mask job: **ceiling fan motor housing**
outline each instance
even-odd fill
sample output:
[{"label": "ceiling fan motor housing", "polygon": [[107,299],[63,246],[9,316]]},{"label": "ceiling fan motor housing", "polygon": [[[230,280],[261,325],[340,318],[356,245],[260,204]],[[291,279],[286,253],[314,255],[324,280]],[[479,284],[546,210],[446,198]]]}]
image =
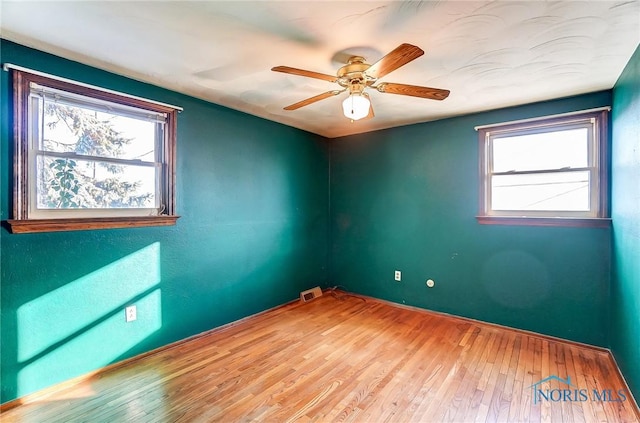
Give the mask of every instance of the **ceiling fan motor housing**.
[{"label": "ceiling fan motor housing", "polygon": [[345,88],[349,88],[350,92],[357,92],[361,93],[364,88],[368,85],[370,85],[376,80],[365,73],[372,66],[366,62],[362,56],[352,56],[349,60],[347,65],[343,66],[337,71],[338,83]]}]

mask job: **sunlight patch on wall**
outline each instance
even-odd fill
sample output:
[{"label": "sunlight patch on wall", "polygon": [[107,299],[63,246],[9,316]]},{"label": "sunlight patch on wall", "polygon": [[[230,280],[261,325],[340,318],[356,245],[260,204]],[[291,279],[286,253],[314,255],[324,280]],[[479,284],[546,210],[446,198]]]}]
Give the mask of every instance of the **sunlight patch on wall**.
[{"label": "sunlight patch on wall", "polygon": [[18,361],[24,361],[43,351],[52,345],[80,331],[121,306],[132,298],[145,292],[160,282],[159,243],[154,243],[123,258],[29,302],[21,306],[17,312],[17,321],[19,338]]},{"label": "sunlight patch on wall", "polygon": [[[162,326],[160,280],[160,243],[154,243],[21,306],[17,312],[18,340],[18,360],[23,367],[19,372],[18,388],[24,393],[41,387],[32,385],[54,383],[82,374],[111,363]],[[125,322],[124,307],[131,304],[137,305],[138,320],[130,323]]]},{"label": "sunlight patch on wall", "polygon": [[[44,374],[59,375],[64,379],[86,373],[109,364],[161,327],[161,296],[160,289],[156,289],[150,294],[136,302],[140,318],[127,327],[123,327],[124,313],[117,313],[106,320],[61,345],[56,349],[27,365],[19,373],[18,383],[19,389],[28,388],[32,381],[37,380]],[[155,315],[142,317],[143,313],[153,312]]]}]

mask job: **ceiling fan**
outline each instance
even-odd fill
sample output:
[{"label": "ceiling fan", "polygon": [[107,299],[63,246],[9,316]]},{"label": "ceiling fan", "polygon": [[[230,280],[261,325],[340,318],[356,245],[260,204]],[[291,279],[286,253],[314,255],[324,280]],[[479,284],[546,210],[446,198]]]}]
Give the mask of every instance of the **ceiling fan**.
[{"label": "ceiling fan", "polygon": [[368,64],[362,56],[351,56],[347,64],[338,70],[336,76],[285,66],[277,66],[270,69],[274,71],[314,78],[337,83],[343,88],[341,89],[328,91],[285,107],[284,110],[295,110],[327,98],[338,95],[348,90],[350,95],[343,101],[343,111],[345,116],[353,121],[374,116],[373,108],[368,94],[365,90],[370,88],[382,93],[387,93],[412,96],[436,100],[443,100],[449,96],[450,90],[386,82],[378,83],[379,79],[424,54],[423,50],[416,46],[405,43],[399,46],[372,65]]}]

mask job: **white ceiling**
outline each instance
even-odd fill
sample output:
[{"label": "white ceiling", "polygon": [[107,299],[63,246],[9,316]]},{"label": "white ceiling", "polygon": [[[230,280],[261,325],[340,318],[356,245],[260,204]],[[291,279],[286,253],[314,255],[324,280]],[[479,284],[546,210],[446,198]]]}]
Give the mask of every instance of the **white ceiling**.
[{"label": "white ceiling", "polygon": [[[611,88],[640,42],[640,1],[399,1],[228,1],[47,1],[41,2],[0,0],[1,37],[41,50],[328,137],[336,137]],[[351,54],[363,55],[370,64],[404,42],[420,46],[426,54],[381,79],[383,81],[450,89],[451,94],[444,102],[370,91],[376,117],[352,123],[342,115],[340,103],[347,93],[292,111],[284,111],[282,107],[339,87],[330,82],[269,71],[273,66],[284,65],[333,75]]]}]

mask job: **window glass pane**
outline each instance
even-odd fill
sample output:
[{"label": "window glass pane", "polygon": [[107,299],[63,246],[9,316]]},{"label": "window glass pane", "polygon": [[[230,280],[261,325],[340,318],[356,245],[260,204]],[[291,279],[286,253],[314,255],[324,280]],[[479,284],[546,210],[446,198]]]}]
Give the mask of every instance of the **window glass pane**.
[{"label": "window glass pane", "polygon": [[156,171],[154,166],[122,165],[98,161],[61,158],[39,155],[37,162],[37,209],[89,209],[112,208],[157,208],[155,195],[156,179]]},{"label": "window glass pane", "polygon": [[493,138],[493,172],[544,170],[567,168],[581,168],[588,167],[588,128],[583,128],[498,138]]},{"label": "window glass pane", "polygon": [[580,171],[578,172],[564,172],[516,175],[496,175],[491,178],[492,189],[491,206],[492,210],[545,211],[590,211],[589,171]]},{"label": "window glass pane", "polygon": [[44,118],[40,149],[47,151],[60,152],[72,152],[77,154],[104,157],[132,160],[137,159],[151,162],[155,162],[155,151],[156,129],[159,125],[153,122],[90,109],[86,107],[72,106],[44,99]]}]

